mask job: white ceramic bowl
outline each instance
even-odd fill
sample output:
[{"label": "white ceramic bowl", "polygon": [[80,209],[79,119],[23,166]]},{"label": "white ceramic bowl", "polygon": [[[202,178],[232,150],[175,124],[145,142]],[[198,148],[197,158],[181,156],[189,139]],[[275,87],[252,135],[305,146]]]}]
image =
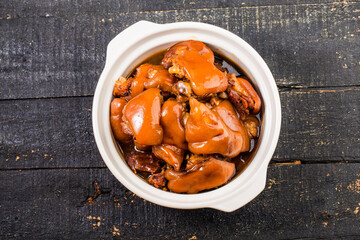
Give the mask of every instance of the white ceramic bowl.
[{"label": "white ceramic bowl", "polygon": [[[104,161],[115,177],[127,188],[139,196],[154,203],[167,207],[184,209],[207,208],[212,208],[228,212],[238,209],[256,197],[265,188],[267,167],[275,149],[279,136],[281,121],[281,109],[278,91],[273,77],[267,65],[258,53],[246,42],[234,34],[221,28],[208,24],[192,22],[184,22],[165,24],[157,24],[145,21],[140,21],[129,27],[116,36],[108,45],[105,66],[96,88],[93,103],[93,127],[96,143]],[[114,84],[120,75],[126,75],[144,59],[155,53],[168,48],[177,42],[190,39],[202,41],[218,52],[232,60],[244,70],[250,78],[262,97],[263,103],[262,127],[257,151],[251,162],[243,172],[229,183],[215,190],[196,194],[178,194],[157,189],[144,181],[130,170],[115,142],[111,130],[109,117],[110,105]]]}]

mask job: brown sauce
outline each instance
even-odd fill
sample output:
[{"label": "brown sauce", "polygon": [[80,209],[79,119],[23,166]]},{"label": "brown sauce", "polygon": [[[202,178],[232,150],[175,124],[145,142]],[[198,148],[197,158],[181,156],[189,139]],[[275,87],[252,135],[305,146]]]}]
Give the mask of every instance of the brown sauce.
[{"label": "brown sauce", "polygon": [[[261,133],[262,113],[264,109],[263,105],[260,112],[254,116],[259,120],[260,124],[258,131],[258,137],[250,140],[250,150],[247,152],[241,153],[236,157],[231,159],[231,162],[234,162],[235,164],[236,171],[234,175],[230,180],[230,181],[243,172],[248,165],[250,163],[256,152],[258,147],[257,144]],[[220,64],[223,68],[227,69],[229,73],[235,73],[236,76],[246,79],[251,82],[250,78],[247,75],[242,69],[229,59],[225,57],[218,53],[214,52],[215,60],[216,63]],[[156,65],[161,65],[161,62],[167,50],[163,50],[145,59],[130,72],[127,77],[130,77],[134,75],[137,67],[145,63],[150,63]],[[135,149],[136,149],[133,142],[129,143],[118,143],[120,150],[126,159],[129,153]],[[136,174],[146,181],[151,174],[146,172],[142,172],[138,171]],[[214,190],[213,189],[202,191],[204,192]],[[185,156],[190,152],[186,151]],[[261,99],[259,91],[258,93]]]}]

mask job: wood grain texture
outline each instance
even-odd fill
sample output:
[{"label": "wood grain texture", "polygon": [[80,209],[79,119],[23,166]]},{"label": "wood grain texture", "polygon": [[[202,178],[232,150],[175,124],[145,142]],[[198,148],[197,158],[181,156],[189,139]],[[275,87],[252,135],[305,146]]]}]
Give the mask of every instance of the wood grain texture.
[{"label": "wood grain texture", "polygon": [[[45,168],[86,167],[105,167],[96,147],[92,131],[91,117],[92,97],[78,97],[72,98],[18,100],[0,101],[0,108],[3,112],[0,116],[0,169]],[[299,160],[312,162],[327,161],[337,162],[342,161],[360,161],[360,155],[359,128],[360,113],[359,108],[360,97],[359,90],[346,89],[326,90],[297,90],[285,91],[280,93],[282,104],[282,128],[277,149],[273,158],[277,163],[292,160]]]},{"label": "wood grain texture", "polygon": [[[0,51],[0,99],[34,98],[68,96],[85,96],[92,95],[104,64],[106,45],[114,36],[125,28],[140,20],[147,20],[159,23],[186,21],[207,22],[227,29],[241,37],[253,46],[263,57],[268,64],[277,82],[280,87],[316,87],[359,86],[359,59],[360,41],[358,32],[358,16],[359,2],[345,3],[316,4],[292,6],[284,5],[222,8],[216,9],[202,9],[119,13],[115,11],[108,13],[100,12],[95,14],[86,12],[76,15],[53,16],[50,11],[49,16],[41,17],[6,19],[0,20],[0,43],[2,47]],[[58,8],[49,5],[53,12]],[[68,2],[59,1],[67,6]],[[30,12],[26,7],[25,12]],[[6,3],[4,9],[8,9]]]},{"label": "wood grain texture", "polygon": [[[182,1],[120,0],[61,0],[53,1],[31,0],[0,0],[0,239],[242,239],[360,239],[360,143],[359,82],[360,68],[359,1],[303,0],[230,0]],[[279,87],[282,106],[282,128],[278,146],[268,170],[267,187],[257,198],[242,208],[232,213],[223,213],[214,209],[181,210],[165,208],[139,198],[120,184],[105,166],[94,142],[91,121],[92,96],[104,63],[107,43],[121,31],[139,20],[145,20],[161,23],[188,21],[204,22],[216,25],[235,33],[253,46],[267,62]]]},{"label": "wood grain texture", "polygon": [[0,131],[1,141],[0,148],[1,162],[2,168],[14,167],[17,168],[33,168],[74,167],[101,167],[105,166],[98,152],[93,135],[91,117],[92,97],[84,97],[80,98],[67,98],[0,101],[0,109],[2,109]]},{"label": "wood grain texture", "polygon": [[[47,170],[5,171],[0,173],[0,200],[1,204],[0,239],[108,239],[112,237],[119,239],[195,239],[194,235],[198,239],[275,239],[321,238],[332,239],[345,238],[356,239],[360,238],[360,214],[359,210],[360,178],[360,164],[321,164],[282,166],[271,166],[268,170],[268,181],[265,190],[254,200],[242,208],[232,213],[224,213],[213,209],[183,210],[164,208],[148,202],[134,195],[122,186],[107,169],[67,170]],[[97,183],[101,193],[95,199],[89,200],[95,195],[94,183]]]},{"label": "wood grain texture", "polygon": [[[112,0],[95,0],[91,1],[81,0],[65,0],[46,2],[39,0],[24,1],[18,0],[4,0],[0,6],[0,19],[9,19],[29,17],[35,17],[58,16],[80,14],[93,14],[114,12],[123,13],[129,12],[152,11],[180,10],[185,9],[219,8],[245,7],[252,6],[292,5],[316,4],[321,3],[332,3],[332,0],[267,0],[263,1],[257,0],[219,0],[195,1],[191,0],[173,1],[159,0],[155,2],[154,1],[140,0],[124,0],[120,1]],[[355,2],[353,1],[344,1],[347,2]]]},{"label": "wood grain texture", "polygon": [[312,162],[328,160],[333,161],[360,161],[360,121],[360,110],[359,106],[360,98],[360,89],[343,88],[345,89],[332,89],[294,90],[287,92],[280,92],[282,108],[282,127],[280,135],[280,139],[273,157],[275,161],[283,161],[287,159],[295,159]]}]

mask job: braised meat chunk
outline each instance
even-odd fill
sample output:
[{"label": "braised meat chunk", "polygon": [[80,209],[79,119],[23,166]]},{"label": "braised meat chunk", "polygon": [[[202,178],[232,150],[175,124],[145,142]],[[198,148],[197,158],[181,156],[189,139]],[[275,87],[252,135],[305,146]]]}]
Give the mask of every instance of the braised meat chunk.
[{"label": "braised meat chunk", "polygon": [[181,122],[182,118],[185,113],[185,106],[173,99],[169,99],[163,103],[161,115],[161,119],[160,121],[163,128],[164,133],[163,138],[163,143],[177,146],[179,148],[186,150],[188,149],[187,144],[185,137],[185,129]]},{"label": "braised meat chunk", "polygon": [[228,92],[230,101],[234,104],[237,110],[240,114],[242,120],[246,120],[244,119],[250,114],[248,113],[257,114],[261,107],[261,100],[257,93],[254,89],[252,85],[246,80],[242,78],[236,78],[235,74],[229,74],[229,81],[230,87],[228,88]]},{"label": "braised meat chunk", "polygon": [[129,166],[134,172],[139,171],[153,173],[158,172],[161,168],[159,163],[160,161],[151,153],[145,153],[136,151],[132,151],[127,155],[127,159],[126,159]]},{"label": "braised meat chunk", "polygon": [[149,63],[146,63],[141,65],[136,69],[136,73],[134,77],[129,79],[131,82],[131,95],[133,98],[145,90],[143,89],[158,88],[162,90],[166,92],[170,92],[174,83],[176,82],[176,78],[160,65],[153,65]]},{"label": "braised meat chunk", "polygon": [[125,97],[130,95],[130,91],[131,81],[122,76],[115,82],[115,85],[113,91],[113,95],[116,97]]},{"label": "braised meat chunk", "polygon": [[218,160],[213,158],[205,162],[201,163],[199,167],[195,166],[197,170],[196,171],[182,172],[178,172],[171,170],[166,170],[165,176],[168,181],[168,187],[171,191],[179,193],[187,193],[191,194],[196,193],[203,190],[215,188],[220,186],[226,183],[233,175],[235,171],[235,164],[229,162]]},{"label": "braised meat chunk", "polygon": [[162,173],[157,173],[153,174],[148,178],[148,182],[154,186],[154,187],[159,188],[165,187],[166,185],[165,172],[160,172]]},{"label": "braised meat chunk", "polygon": [[196,166],[200,166],[202,165],[198,163],[201,163],[207,161],[210,159],[210,155],[204,155],[190,154],[186,159],[186,165],[185,170],[191,171],[195,171],[197,169],[193,167]]},{"label": "braised meat chunk", "polygon": [[175,146],[166,144],[161,144],[163,145],[154,146],[152,147],[152,151],[155,156],[163,160],[171,166],[177,171],[179,171],[182,163],[185,151]]},{"label": "braised meat chunk", "polygon": [[238,155],[242,150],[244,143],[243,144],[244,139],[240,132],[236,132],[230,129],[216,112],[212,111],[209,107],[193,98],[190,98],[190,115],[186,125],[186,130],[185,135],[188,142],[189,149],[192,153],[199,154],[209,154],[218,153],[224,156],[232,158]]},{"label": "braised meat chunk", "polygon": [[123,99],[119,98],[115,98],[111,103],[110,110],[110,122],[113,133],[116,140],[120,142],[127,142],[132,139],[130,135],[125,133],[123,130],[121,125],[123,121],[122,119],[123,113],[122,114],[123,109],[127,103],[127,101]]},{"label": "braised meat chunk", "polygon": [[243,72],[232,63],[223,58],[200,41],[189,40],[178,43],[169,48],[166,52],[162,52],[150,59],[146,59],[133,70],[128,78],[121,77],[115,81],[113,92],[113,99],[110,105],[110,123],[114,138],[118,143],[129,167],[136,174],[154,187],[167,191],[178,193],[192,194],[220,187],[229,182],[235,175],[240,173],[251,159],[260,133],[261,125],[261,101],[260,97]]},{"label": "braised meat chunk", "polygon": [[127,103],[123,110],[123,125],[126,124],[130,130],[138,144],[145,145],[157,145],[161,144],[163,137],[163,130],[160,124],[161,104],[161,99],[160,90],[156,88],[152,88],[143,92],[132,99]]},{"label": "braised meat chunk", "polygon": [[255,117],[253,116],[249,116],[245,119],[244,124],[248,132],[249,137],[252,138],[257,138],[258,136],[258,131],[260,124],[259,120]]},{"label": "braised meat chunk", "polygon": [[228,80],[226,74],[218,69],[214,64],[214,56],[211,50],[206,47],[206,45],[198,41],[185,41],[187,42],[182,42],[175,45],[169,49],[162,62],[163,66],[168,69],[169,73],[174,74],[180,78],[185,78],[190,81],[192,90],[195,94],[200,96],[212,93],[224,92],[228,86]]},{"label": "braised meat chunk", "polygon": [[215,59],[212,50],[209,48],[203,43],[199,41],[190,40],[186,41],[180,42],[171,47],[166,53],[162,61],[162,65],[167,69],[171,67],[173,64],[173,59],[177,57],[177,55],[182,54],[186,51],[193,51],[197,52],[207,60],[207,61],[214,62]]},{"label": "braised meat chunk", "polygon": [[247,133],[247,129],[244,124],[238,117],[233,106],[232,105],[228,100],[225,100],[220,103],[214,108],[224,122],[231,130],[240,134],[243,140],[242,141],[242,146],[240,152],[245,152],[249,150],[250,146],[250,141]]},{"label": "braised meat chunk", "polygon": [[188,101],[191,96],[193,96],[192,90],[189,82],[179,81],[177,83],[173,85],[172,92],[176,97],[176,100],[181,103],[186,102]]}]

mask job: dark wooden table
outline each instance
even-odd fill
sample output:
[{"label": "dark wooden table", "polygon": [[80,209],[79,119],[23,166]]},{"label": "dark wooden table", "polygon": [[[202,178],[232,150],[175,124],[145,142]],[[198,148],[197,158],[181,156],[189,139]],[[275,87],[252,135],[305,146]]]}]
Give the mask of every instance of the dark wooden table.
[{"label": "dark wooden table", "polygon": [[[360,78],[360,36],[360,1],[303,0],[243,1],[230,0],[176,1],[169,3],[164,0],[103,1],[69,0],[50,1],[36,0],[0,0],[0,207],[0,239],[106,239],[114,237],[124,239],[297,239],[301,238],[360,239]],[[253,201],[233,213],[225,213],[212,209],[180,210],[161,207],[137,197],[120,184],[106,167],[99,154],[93,138],[91,119],[92,96],[104,64],[106,44],[123,29],[141,19],[160,23],[183,21],[199,21],[213,24],[229,30],[250,43],[263,57],[271,69],[280,91],[283,117],[281,135],[277,149],[268,168],[268,181],[265,190]]]}]

